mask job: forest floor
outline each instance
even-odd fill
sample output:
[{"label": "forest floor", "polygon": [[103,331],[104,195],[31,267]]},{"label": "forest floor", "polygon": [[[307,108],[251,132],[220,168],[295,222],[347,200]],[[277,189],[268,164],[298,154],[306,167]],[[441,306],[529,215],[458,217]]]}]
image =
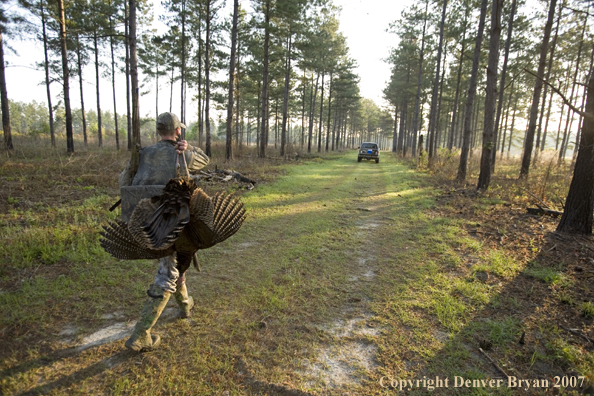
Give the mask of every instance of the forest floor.
[{"label": "forest floor", "polygon": [[[249,214],[240,231],[230,239],[198,254],[203,271],[188,270],[188,288],[197,303],[192,318],[180,321],[172,301],[154,330],[164,339],[159,349],[139,355],[123,348],[144,303],[146,289],[154,277],[155,265],[152,261],[119,261],[108,256],[98,245],[100,225],[119,214],[107,210],[118,198],[117,177],[129,154],[106,149],[84,150],[71,156],[49,151],[17,151],[0,159],[0,235],[0,393],[4,395],[66,394],[121,395],[312,395],[471,394],[594,394],[594,239],[554,233],[558,219],[526,214],[541,179],[536,176],[524,183],[497,173],[490,190],[479,194],[472,185],[455,185],[444,172],[455,159],[445,159],[437,173],[421,172],[386,152],[379,162],[357,162],[355,150],[291,160],[241,158],[230,164],[219,163],[218,168],[231,168],[259,182],[251,192],[234,183],[204,185],[205,191],[237,190]],[[554,177],[547,173],[547,184],[554,185]]]}]

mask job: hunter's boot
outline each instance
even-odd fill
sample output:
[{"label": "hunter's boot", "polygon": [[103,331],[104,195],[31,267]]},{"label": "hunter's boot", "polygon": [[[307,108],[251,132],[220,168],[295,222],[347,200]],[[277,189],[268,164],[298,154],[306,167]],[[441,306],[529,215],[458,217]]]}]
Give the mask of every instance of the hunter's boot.
[{"label": "hunter's boot", "polygon": [[185,319],[191,317],[191,311],[194,305],[194,302],[192,297],[188,295],[188,291],[186,286],[185,281],[178,283],[174,296],[180,310],[180,317]]},{"label": "hunter's boot", "polygon": [[170,291],[165,291],[155,284],[151,284],[149,290],[147,291],[148,297],[140,317],[130,338],[126,341],[125,346],[130,349],[139,352],[149,351],[157,348],[161,341],[159,335],[151,335],[150,330],[154,326],[165,307],[171,295]]}]

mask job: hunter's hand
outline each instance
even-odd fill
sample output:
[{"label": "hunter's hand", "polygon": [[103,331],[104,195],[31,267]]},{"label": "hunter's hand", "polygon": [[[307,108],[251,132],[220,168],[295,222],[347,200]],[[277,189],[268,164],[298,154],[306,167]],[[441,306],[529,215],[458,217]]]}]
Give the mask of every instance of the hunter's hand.
[{"label": "hunter's hand", "polygon": [[188,144],[186,140],[182,140],[176,143],[175,148],[178,154],[181,154],[188,148]]}]

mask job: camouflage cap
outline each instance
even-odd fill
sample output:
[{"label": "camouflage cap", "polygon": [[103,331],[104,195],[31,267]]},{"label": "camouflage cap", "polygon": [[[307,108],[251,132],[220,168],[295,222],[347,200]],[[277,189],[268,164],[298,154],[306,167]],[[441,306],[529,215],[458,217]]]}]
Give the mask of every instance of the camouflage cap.
[{"label": "camouflage cap", "polygon": [[176,115],[170,112],[166,112],[161,114],[157,117],[157,130],[165,132],[173,131],[180,127],[185,129],[187,127],[182,123],[181,123]]}]

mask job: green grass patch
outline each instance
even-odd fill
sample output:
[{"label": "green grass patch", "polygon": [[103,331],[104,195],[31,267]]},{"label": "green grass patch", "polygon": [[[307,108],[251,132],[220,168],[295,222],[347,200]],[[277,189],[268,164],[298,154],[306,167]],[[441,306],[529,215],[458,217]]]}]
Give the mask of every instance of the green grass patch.
[{"label": "green grass patch", "polygon": [[579,309],[582,315],[583,316],[587,318],[594,318],[594,305],[593,303],[588,301],[588,302],[581,303]]},{"label": "green grass patch", "polygon": [[546,267],[536,264],[532,264],[524,270],[525,274],[545,282],[550,285],[565,287],[569,286],[571,282],[561,268],[561,266],[550,267]]},{"label": "green grass patch", "polygon": [[506,279],[511,279],[522,269],[523,265],[515,258],[506,252],[498,250],[490,250],[484,256],[484,261],[481,263],[474,266],[473,268],[474,272],[483,271],[491,273]]},{"label": "green grass patch", "polygon": [[62,260],[73,262],[97,262],[108,257],[98,244],[99,236],[98,231],[102,223],[108,220],[112,220],[116,217],[116,213],[107,211],[106,207],[112,203],[113,199],[105,195],[101,195],[84,200],[79,205],[60,206],[53,208],[46,207],[41,210],[12,211],[0,224],[0,231],[4,236],[4,243],[0,245],[0,259],[13,268],[29,268],[41,265],[55,264]]}]

